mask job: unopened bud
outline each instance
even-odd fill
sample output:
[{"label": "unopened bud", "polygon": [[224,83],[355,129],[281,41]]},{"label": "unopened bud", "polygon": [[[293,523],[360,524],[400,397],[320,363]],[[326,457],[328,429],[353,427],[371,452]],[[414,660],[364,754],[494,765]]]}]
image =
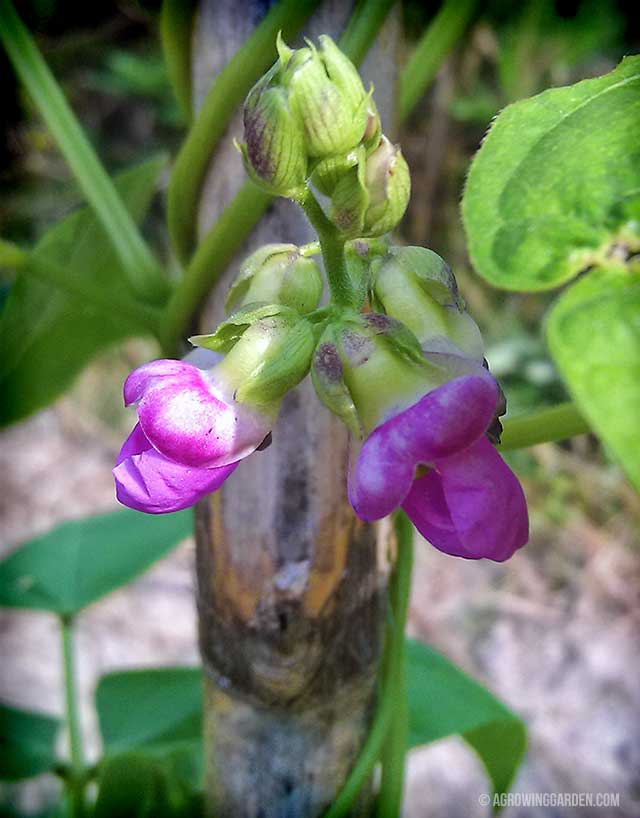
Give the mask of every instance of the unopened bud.
[{"label": "unopened bud", "polygon": [[300,314],[307,314],[316,308],[322,295],[323,283],[322,276],[316,263],[312,259],[301,256],[297,247],[291,244],[268,244],[258,249],[245,260],[238,275],[230,288],[225,304],[228,313],[244,305],[260,302],[271,304],[281,304],[292,308]]},{"label": "unopened bud", "polygon": [[402,218],[408,204],[410,192],[410,176],[407,164],[398,146],[392,145],[386,137],[382,136],[378,147],[365,158],[361,155],[358,166],[340,179],[333,191],[330,216],[335,225],[348,237],[380,236],[392,230]]},{"label": "unopened bud", "polygon": [[281,75],[281,84],[286,90],[291,111],[297,115],[305,136],[304,144],[310,157],[319,158],[347,153],[359,144],[366,130],[369,114],[369,95],[365,91],[358,73],[352,63],[338,48],[328,36],[322,35],[318,49],[308,41],[308,47],[293,52],[279,40],[280,63],[287,64]]},{"label": "unopened bud", "polygon": [[451,269],[441,257],[432,251],[421,247],[390,247],[385,256],[374,259],[371,266],[372,294],[375,308],[399,319],[413,332],[423,346],[428,346],[431,351],[449,351],[452,344],[462,353],[479,361],[483,358],[483,342],[477,325],[464,309],[464,302],[458,292],[456,281]]},{"label": "unopened bud", "polygon": [[247,97],[244,108],[244,126],[245,144],[238,146],[242,154],[248,174],[260,186],[274,194],[288,196],[304,184],[307,177],[307,154],[304,143],[304,134],[297,117],[290,111],[286,91],[278,85],[281,68],[277,62],[269,72],[256,83]]}]

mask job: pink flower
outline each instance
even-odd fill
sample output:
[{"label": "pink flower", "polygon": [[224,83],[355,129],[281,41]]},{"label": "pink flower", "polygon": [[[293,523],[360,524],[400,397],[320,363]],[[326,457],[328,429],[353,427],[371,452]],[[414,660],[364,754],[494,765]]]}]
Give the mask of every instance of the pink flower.
[{"label": "pink flower", "polygon": [[143,365],[129,375],[124,386],[125,405],[137,404],[138,422],[122,447],[113,472],[116,484],[116,496],[120,502],[132,508],[150,513],[172,512],[192,505],[201,497],[217,489],[236,468],[240,460],[258,448],[270,431],[274,416],[237,402],[233,399],[233,390],[218,373],[218,368],[202,370],[187,362],[164,359]]},{"label": "pink flower", "polygon": [[494,420],[499,394],[497,383],[487,371],[461,358],[456,367],[469,370],[423,395],[418,401],[387,418],[373,429],[364,442],[350,472],[348,489],[350,501],[359,518],[368,521],[380,519],[401,505],[421,534],[440,550],[451,555],[473,559],[484,558],[504,561],[528,541],[528,516],[525,498],[519,482],[487,438],[486,433]]}]

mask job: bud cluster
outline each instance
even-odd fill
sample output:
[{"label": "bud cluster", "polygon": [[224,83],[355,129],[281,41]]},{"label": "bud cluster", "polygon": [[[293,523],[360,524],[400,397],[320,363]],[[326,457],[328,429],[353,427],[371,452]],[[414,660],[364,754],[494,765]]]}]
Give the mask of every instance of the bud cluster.
[{"label": "bud cluster", "polygon": [[[319,42],[294,51],[278,39],[278,61],[248,94],[244,111],[245,143],[241,148],[249,175],[270,192],[297,199],[316,229],[319,241],[302,247],[291,244],[266,244],[245,259],[226,297],[227,318],[211,334],[192,337],[190,342],[211,357],[205,370],[188,361],[158,360],[135,370],[125,382],[125,402],[136,404],[138,422],[121,450],[114,472],[119,500],[132,507],[155,514],[187,507],[223,484],[243,458],[268,446],[283,397],[310,373],[317,396],[350,429],[353,445],[347,490],[351,504],[362,521],[377,520],[402,505],[420,532],[440,549],[460,557],[506,559],[527,540],[527,518],[522,489],[493,446],[499,439],[505,397],[486,366],[481,332],[466,311],[451,269],[437,254],[425,248],[393,246],[378,238],[394,229],[407,207],[410,189],[409,171],[400,151],[381,132],[379,115],[354,66],[326,35]],[[312,256],[321,251],[330,299],[321,307],[325,279]],[[309,183],[330,200],[325,210],[314,197]]]},{"label": "bud cluster", "polygon": [[298,198],[310,180],[319,191],[330,198],[329,219],[346,238],[381,236],[394,228],[406,210],[410,192],[410,179],[408,167],[398,146],[394,146],[381,132],[380,119],[370,90],[366,91],[355,67],[327,35],[322,35],[317,48],[311,41],[302,49],[292,50],[278,37],[278,60],[266,75],[259,80],[247,96],[244,109],[245,142],[240,147],[248,174],[258,185],[277,195]]}]

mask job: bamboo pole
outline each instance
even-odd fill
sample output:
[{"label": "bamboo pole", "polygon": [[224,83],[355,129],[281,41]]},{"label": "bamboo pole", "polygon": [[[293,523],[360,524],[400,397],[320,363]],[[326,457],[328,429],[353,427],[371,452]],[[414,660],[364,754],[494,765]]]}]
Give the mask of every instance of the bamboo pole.
[{"label": "bamboo pole", "polygon": [[[374,704],[386,601],[387,566],[373,527],[357,522],[346,498],[347,434],[342,424],[320,405],[308,380],[286,397],[270,447],[244,461],[220,491],[200,503],[196,511],[197,570],[200,643],[205,673],[205,737],[207,815],[225,818],[316,818],[330,805],[353,764],[366,736]],[[215,75],[259,21],[264,3],[233,0],[202,0],[194,34],[194,97],[197,106]],[[200,319],[201,331],[209,331],[223,316],[224,294],[243,256],[267,241],[303,243],[313,238],[301,213],[289,202],[277,200],[230,266]],[[215,156],[203,190],[198,229],[202,235],[244,181],[243,168],[231,140],[242,135],[240,117],[236,118]],[[376,86],[376,100],[388,133],[391,118],[396,59],[397,20],[388,20],[362,72]],[[323,5],[303,31],[308,37],[326,32],[338,36],[351,9],[349,3],[332,0]],[[367,797],[359,806],[360,814],[368,814]]]}]

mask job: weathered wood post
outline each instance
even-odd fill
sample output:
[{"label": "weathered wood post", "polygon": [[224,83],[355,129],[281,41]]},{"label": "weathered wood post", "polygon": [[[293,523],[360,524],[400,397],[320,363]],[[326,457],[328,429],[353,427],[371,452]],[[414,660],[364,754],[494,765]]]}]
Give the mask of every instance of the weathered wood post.
[{"label": "weathered wood post", "polygon": [[[339,790],[355,759],[367,732],[374,701],[386,600],[386,577],[373,527],[358,523],[346,498],[347,433],[343,425],[319,404],[308,379],[286,398],[269,448],[242,464],[222,489],[197,507],[197,560],[200,643],[206,676],[205,719],[207,814],[219,818],[302,818],[321,815]],[[196,105],[202,100],[214,76],[238,48],[264,13],[264,3],[253,0],[203,0],[197,17],[194,46],[194,86]],[[223,316],[223,295],[238,268],[238,260],[268,240],[302,243],[312,238],[302,213],[291,202],[276,201],[223,278],[203,315],[202,331],[209,331]],[[242,165],[231,140],[242,135],[241,120],[237,116],[214,159],[202,194],[199,231],[208,228],[245,179]],[[366,79],[375,82],[377,102],[386,132],[391,128],[397,22],[389,20],[362,69]],[[312,37],[324,32],[338,36],[350,12],[352,3],[329,0],[310,21],[303,32]]]}]

